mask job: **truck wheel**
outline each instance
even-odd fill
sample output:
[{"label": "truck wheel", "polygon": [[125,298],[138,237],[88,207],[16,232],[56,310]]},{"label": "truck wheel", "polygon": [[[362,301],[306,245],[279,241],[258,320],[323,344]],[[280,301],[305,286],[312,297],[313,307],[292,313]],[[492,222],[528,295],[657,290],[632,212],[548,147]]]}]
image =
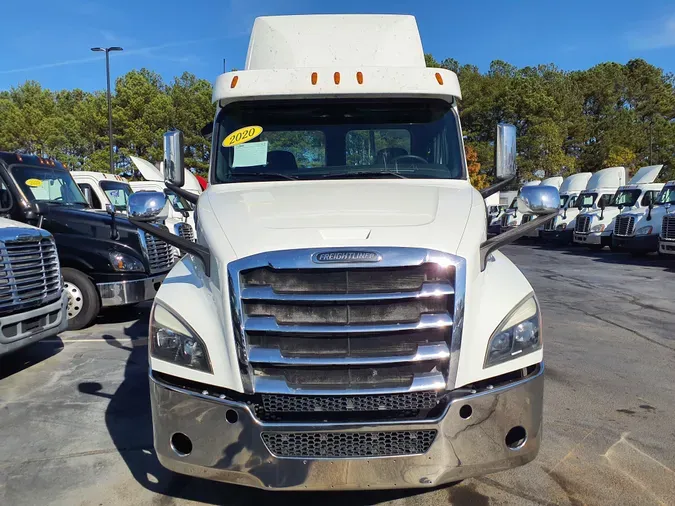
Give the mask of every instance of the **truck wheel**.
[{"label": "truck wheel", "polygon": [[94,320],[98,314],[100,309],[100,298],[95,286],[85,274],[75,269],[69,268],[63,268],[62,272],[64,279],[64,288],[68,296],[68,306],[67,310],[68,318],[68,330],[78,330],[89,326]]}]

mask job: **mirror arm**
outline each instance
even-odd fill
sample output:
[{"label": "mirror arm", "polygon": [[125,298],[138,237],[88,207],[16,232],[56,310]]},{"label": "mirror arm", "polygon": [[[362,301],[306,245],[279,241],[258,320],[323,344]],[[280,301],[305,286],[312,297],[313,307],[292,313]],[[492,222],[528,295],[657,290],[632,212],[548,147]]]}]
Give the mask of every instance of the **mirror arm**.
[{"label": "mirror arm", "polygon": [[168,231],[153,225],[147,222],[137,220],[129,217],[129,221],[136,227],[157,237],[167,243],[178,248],[182,251],[192,254],[198,257],[202,260],[206,276],[210,278],[211,255],[209,249],[203,246],[184,239]]},{"label": "mirror arm", "polygon": [[485,270],[487,263],[488,256],[494,251],[512,242],[531,231],[545,224],[557,216],[558,212],[543,216],[540,216],[533,220],[485,241],[480,246],[480,253],[481,271]]},{"label": "mirror arm", "polygon": [[196,205],[198,201],[199,196],[192,193],[179,187],[174,185],[167,181],[165,181],[165,186],[172,191],[189,202]]},{"label": "mirror arm", "polygon": [[484,199],[495,193],[499,191],[505,187],[516,179],[516,175],[509,178],[499,182],[491,186],[480,191],[481,195]]}]

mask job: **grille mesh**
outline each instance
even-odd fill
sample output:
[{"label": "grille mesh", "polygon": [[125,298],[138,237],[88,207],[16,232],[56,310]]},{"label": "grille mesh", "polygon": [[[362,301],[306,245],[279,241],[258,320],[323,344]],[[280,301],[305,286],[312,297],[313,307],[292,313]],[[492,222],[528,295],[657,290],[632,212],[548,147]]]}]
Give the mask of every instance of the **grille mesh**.
[{"label": "grille mesh", "polygon": [[262,398],[264,411],[272,413],[321,412],[343,412],[354,411],[358,412],[389,411],[409,411],[435,408],[439,401],[438,393],[433,391],[399,394],[347,396],[312,396],[290,395],[263,395]]},{"label": "grille mesh", "polygon": [[555,225],[557,220],[557,217],[554,217],[554,218],[547,222],[544,226],[544,230],[551,231],[555,229]]},{"label": "grille mesh", "polygon": [[671,240],[675,240],[675,216],[664,216],[662,223],[662,229],[661,236],[665,239]]},{"label": "grille mesh", "polygon": [[436,436],[436,430],[411,430],[407,431],[359,432],[263,432],[262,437],[265,444],[271,453],[280,457],[333,458],[349,458],[412,455],[424,453],[429,449]]},{"label": "grille mesh", "polygon": [[[169,270],[173,266],[174,260],[174,254],[172,246],[171,246],[155,236],[147,232],[143,232],[145,241],[146,249],[150,266],[151,273],[161,272]],[[163,225],[161,228],[166,229]]]},{"label": "grille mesh", "polygon": [[589,216],[582,215],[577,217],[576,224],[576,232],[583,233],[588,233],[590,229],[591,217]]},{"label": "grille mesh", "polygon": [[61,282],[60,271],[56,247],[52,239],[40,239],[33,241],[12,241],[0,242],[0,313],[20,307],[25,308],[37,306],[49,299],[55,298],[61,293]]},{"label": "grille mesh", "polygon": [[631,236],[633,233],[635,218],[632,216],[623,216],[619,215],[616,219],[614,230],[614,234],[618,236]]},{"label": "grille mesh", "polygon": [[189,223],[182,222],[175,225],[177,234],[184,239],[189,241],[194,242],[195,238],[194,235],[194,231],[192,227]]}]

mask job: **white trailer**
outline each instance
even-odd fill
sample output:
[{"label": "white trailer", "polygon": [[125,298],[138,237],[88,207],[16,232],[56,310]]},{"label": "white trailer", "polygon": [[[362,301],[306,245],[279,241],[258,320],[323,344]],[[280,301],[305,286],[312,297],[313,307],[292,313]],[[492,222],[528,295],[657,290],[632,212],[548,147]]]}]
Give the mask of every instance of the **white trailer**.
[{"label": "white trailer", "polygon": [[[128,207],[131,222],[189,252],[175,266],[157,293],[150,320],[150,392],[156,455],[163,465],[177,472],[271,490],[321,490],[429,487],[525,464],[536,456],[542,436],[543,358],[540,306],[526,277],[497,249],[546,220],[546,216],[514,231],[486,241],[486,198],[492,190],[478,191],[470,186],[457,107],[461,94],[456,74],[446,69],[427,68],[415,20],[412,16],[320,15],[258,18],[254,23],[245,69],[218,76],[212,97],[216,105],[209,187],[197,198],[197,243],[189,243],[146,222],[166,214],[166,198],[162,192],[133,193]],[[497,126],[496,176],[503,182],[515,177],[515,126]],[[554,187],[525,187],[518,198],[519,213],[555,213],[560,197]],[[181,133],[165,133],[165,180],[178,188],[184,183]]]}]

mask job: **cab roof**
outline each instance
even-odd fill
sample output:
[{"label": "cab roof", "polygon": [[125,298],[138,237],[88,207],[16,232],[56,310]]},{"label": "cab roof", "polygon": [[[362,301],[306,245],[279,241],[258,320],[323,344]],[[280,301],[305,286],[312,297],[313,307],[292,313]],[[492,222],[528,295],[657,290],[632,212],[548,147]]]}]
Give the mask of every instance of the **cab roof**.
[{"label": "cab roof", "polygon": [[40,157],[36,155],[32,155],[17,153],[0,151],[0,160],[2,160],[9,165],[18,164],[22,164],[38,166],[52,167],[67,170],[67,167],[60,162],[56,160]]}]

